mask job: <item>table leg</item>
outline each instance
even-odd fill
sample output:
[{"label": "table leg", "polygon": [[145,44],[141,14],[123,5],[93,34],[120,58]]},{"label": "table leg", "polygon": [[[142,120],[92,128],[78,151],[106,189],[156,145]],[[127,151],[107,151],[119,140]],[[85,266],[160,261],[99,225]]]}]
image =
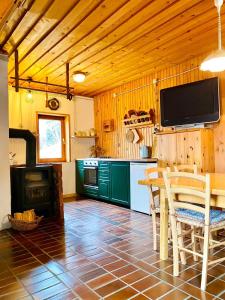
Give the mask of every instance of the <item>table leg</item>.
[{"label": "table leg", "polygon": [[160,258],[161,260],[165,260],[168,259],[168,202],[165,196],[165,191],[164,189],[160,189]]}]

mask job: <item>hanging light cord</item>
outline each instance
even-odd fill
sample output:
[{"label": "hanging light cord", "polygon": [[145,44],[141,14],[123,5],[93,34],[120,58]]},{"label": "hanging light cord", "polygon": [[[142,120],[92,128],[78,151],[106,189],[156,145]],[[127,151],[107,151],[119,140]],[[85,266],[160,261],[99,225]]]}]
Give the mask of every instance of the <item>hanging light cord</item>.
[{"label": "hanging light cord", "polygon": [[218,49],[221,50],[222,50],[222,34],[221,19],[221,8],[223,4],[223,0],[215,0],[214,3],[217,8],[218,16]]}]

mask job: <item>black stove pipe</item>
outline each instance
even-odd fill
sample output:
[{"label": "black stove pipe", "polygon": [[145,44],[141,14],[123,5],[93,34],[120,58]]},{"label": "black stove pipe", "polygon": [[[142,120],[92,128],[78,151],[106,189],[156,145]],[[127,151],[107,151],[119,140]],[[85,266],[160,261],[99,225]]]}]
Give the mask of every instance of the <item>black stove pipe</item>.
[{"label": "black stove pipe", "polygon": [[36,137],[28,130],[18,129],[10,128],[9,131],[9,138],[13,138],[24,139],[26,142],[26,166],[35,166],[36,164]]}]

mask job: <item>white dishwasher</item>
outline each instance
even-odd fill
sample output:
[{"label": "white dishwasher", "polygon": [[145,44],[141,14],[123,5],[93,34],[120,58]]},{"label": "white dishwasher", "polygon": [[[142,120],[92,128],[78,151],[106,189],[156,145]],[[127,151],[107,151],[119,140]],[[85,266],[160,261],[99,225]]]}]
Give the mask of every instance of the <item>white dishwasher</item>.
[{"label": "white dishwasher", "polygon": [[[148,214],[151,214],[150,207],[150,198],[148,188],[147,186],[141,185],[138,184],[138,180],[146,178],[145,177],[145,169],[157,167],[157,163],[132,162],[134,163],[130,163],[130,189],[131,205],[131,209],[140,212]],[[153,173],[155,174],[152,174],[152,178],[156,178],[157,177],[157,173]]]}]

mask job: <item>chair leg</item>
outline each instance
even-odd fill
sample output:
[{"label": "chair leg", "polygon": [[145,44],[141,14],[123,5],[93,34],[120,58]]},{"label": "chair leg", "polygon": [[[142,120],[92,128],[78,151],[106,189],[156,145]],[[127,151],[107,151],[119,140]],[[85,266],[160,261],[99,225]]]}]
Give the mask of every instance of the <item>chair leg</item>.
[{"label": "chair leg", "polygon": [[[193,252],[197,252],[197,247],[195,235],[196,234],[196,230],[195,226],[192,226],[191,238],[192,240],[193,245],[192,246],[192,250]],[[193,254],[193,257],[194,261],[198,261],[198,256]]]},{"label": "chair leg", "polygon": [[173,216],[171,216],[171,223],[170,221],[172,233],[173,245],[173,275],[175,276],[179,276],[179,255],[178,242],[177,229],[176,222],[176,218]]},{"label": "chair leg", "polygon": [[153,250],[155,250],[156,252],[157,248],[157,226],[156,217],[156,213],[152,211],[152,218],[153,234]]},{"label": "chair leg", "polygon": [[[178,236],[179,236],[178,238],[178,242],[179,246],[184,248],[184,243],[182,233],[182,226],[181,222],[178,222],[177,225]],[[186,265],[186,257],[185,252],[180,250],[181,263],[184,265]]]},{"label": "chair leg", "polygon": [[205,291],[206,290],[207,280],[208,261],[209,239],[209,226],[205,226],[204,229],[204,240],[203,257],[202,271],[201,286],[201,290]]},{"label": "chair leg", "polygon": [[[200,250],[203,254],[203,250],[204,246],[203,247],[204,242],[203,239],[199,239],[199,242]],[[204,229],[203,228],[199,228],[198,230],[198,234],[202,236],[204,236]]]}]

